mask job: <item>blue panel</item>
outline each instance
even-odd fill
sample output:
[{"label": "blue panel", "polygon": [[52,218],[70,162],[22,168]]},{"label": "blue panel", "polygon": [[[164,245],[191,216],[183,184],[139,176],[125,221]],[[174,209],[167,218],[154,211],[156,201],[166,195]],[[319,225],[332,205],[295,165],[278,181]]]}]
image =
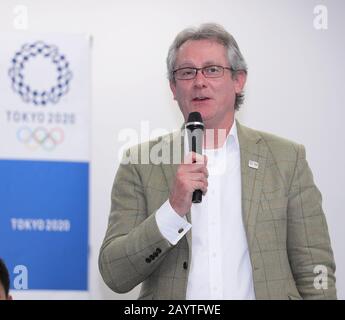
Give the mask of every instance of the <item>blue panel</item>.
[{"label": "blue panel", "polygon": [[16,265],[24,265],[28,271],[28,289],[57,290],[87,290],[88,236],[88,207],[89,167],[88,163],[36,161],[18,161],[0,160],[0,256],[5,260],[11,275],[11,285],[13,290],[13,281],[16,276],[13,272]]}]

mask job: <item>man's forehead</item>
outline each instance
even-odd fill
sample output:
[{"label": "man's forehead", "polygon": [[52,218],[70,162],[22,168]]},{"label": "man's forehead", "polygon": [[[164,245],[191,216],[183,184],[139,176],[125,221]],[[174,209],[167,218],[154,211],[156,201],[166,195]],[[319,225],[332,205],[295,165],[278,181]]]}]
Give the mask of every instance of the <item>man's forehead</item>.
[{"label": "man's forehead", "polygon": [[180,46],[180,50],[184,48],[193,46],[204,47],[223,47],[224,49],[224,45],[219,41],[215,39],[209,38],[211,39],[190,39],[186,41]]},{"label": "man's forehead", "polygon": [[196,64],[202,64],[202,66],[216,64],[224,63],[227,59],[226,50],[224,46],[214,40],[208,39],[204,39],[202,40],[189,40],[184,43],[179,49],[177,53],[176,65],[181,66],[188,65],[192,66]]}]

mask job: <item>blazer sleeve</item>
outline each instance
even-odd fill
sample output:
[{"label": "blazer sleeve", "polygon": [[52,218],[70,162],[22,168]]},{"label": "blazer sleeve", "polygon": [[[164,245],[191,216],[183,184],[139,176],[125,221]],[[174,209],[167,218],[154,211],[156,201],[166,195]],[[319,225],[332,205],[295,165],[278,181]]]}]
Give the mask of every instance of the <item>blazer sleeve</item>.
[{"label": "blazer sleeve", "polygon": [[[288,195],[287,232],[287,244],[289,260],[298,291],[303,299],[336,299],[335,276],[335,264],[327,225],[324,213],[322,207],[322,198],[320,192],[314,183],[312,173],[306,160],[305,147],[299,144],[297,152],[297,158],[293,176]],[[323,285],[317,283],[322,277]],[[321,270],[323,274],[317,274]]]},{"label": "blazer sleeve", "polygon": [[129,291],[146,279],[162,262],[167,252],[173,247],[163,236],[160,232],[155,219],[155,212],[147,212],[144,190],[138,168],[132,164],[121,164],[116,175],[111,194],[111,210],[109,218],[108,226],[104,240],[100,250],[99,259],[99,266],[100,272],[106,284],[114,291],[118,293],[124,293]]}]

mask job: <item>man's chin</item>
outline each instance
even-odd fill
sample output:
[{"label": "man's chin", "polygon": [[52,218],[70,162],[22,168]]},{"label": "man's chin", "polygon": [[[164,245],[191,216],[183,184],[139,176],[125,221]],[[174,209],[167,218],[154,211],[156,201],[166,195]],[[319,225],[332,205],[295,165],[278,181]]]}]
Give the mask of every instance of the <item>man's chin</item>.
[{"label": "man's chin", "polygon": [[192,107],[188,108],[188,115],[192,112],[198,112],[203,116],[203,120],[205,118],[209,118],[212,113],[214,116],[214,108],[212,108],[204,106],[190,106]]},{"label": "man's chin", "polygon": [[212,122],[212,119],[214,119],[216,115],[215,112],[213,112],[204,108],[205,109],[199,108],[201,109],[195,110],[198,111],[200,113],[203,120],[205,124],[209,122]]},{"label": "man's chin", "polygon": [[186,112],[184,112],[184,117],[187,122],[188,117],[191,112],[198,112],[200,113],[203,120],[204,123],[205,121],[205,125],[208,122],[212,122],[212,118],[213,120],[216,116],[216,108],[214,107],[212,108],[208,106],[207,107],[203,106],[191,106],[190,108],[186,109]]}]

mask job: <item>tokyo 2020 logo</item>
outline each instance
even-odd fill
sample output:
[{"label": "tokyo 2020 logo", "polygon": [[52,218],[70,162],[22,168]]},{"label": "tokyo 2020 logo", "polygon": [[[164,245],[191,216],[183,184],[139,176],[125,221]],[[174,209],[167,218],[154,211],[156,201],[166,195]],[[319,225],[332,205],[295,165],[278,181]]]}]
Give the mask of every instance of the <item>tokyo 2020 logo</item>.
[{"label": "tokyo 2020 logo", "polygon": [[[12,59],[10,68],[8,74],[11,80],[12,89],[21,97],[22,101],[36,105],[44,106],[50,103],[55,104],[59,102],[60,98],[68,93],[70,83],[72,78],[72,74],[69,63],[64,55],[60,53],[56,45],[49,45],[42,41],[38,41],[33,43],[24,44],[19,51],[17,51]],[[46,59],[52,63],[56,68],[56,73],[54,76],[55,82],[49,89],[34,88],[29,84],[25,78],[25,68],[38,57]]]}]

